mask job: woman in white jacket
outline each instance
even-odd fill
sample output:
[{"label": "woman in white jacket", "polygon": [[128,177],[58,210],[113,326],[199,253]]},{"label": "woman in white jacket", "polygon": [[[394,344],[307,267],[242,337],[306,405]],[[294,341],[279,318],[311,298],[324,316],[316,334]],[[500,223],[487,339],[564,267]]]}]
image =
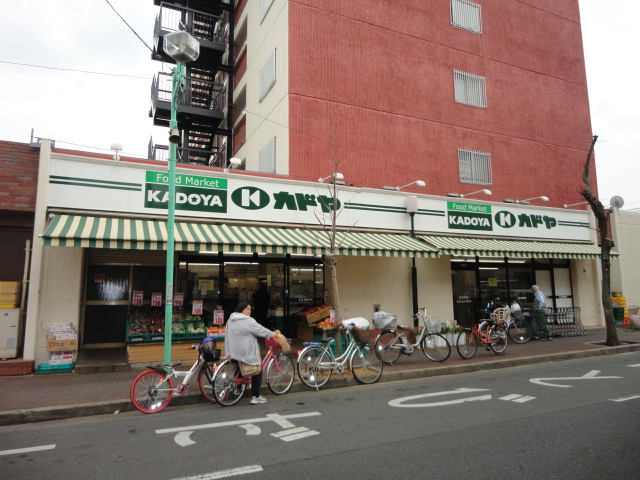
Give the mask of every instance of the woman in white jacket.
[{"label": "woman in white jacket", "polygon": [[[261,365],[260,351],[257,338],[273,338],[276,334],[260,325],[256,320],[251,317],[252,308],[248,303],[243,301],[238,304],[234,312],[230,316],[227,322],[225,338],[225,354],[235,360],[243,362],[251,365]],[[252,382],[251,387],[252,395],[251,404],[257,404],[266,403],[266,399],[260,394],[260,390],[262,381],[262,372],[252,376]]]}]

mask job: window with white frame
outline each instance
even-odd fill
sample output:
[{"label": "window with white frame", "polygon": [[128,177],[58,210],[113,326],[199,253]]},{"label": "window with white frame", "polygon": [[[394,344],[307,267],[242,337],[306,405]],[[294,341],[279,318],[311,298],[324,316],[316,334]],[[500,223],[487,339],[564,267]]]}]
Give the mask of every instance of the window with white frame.
[{"label": "window with white frame", "polygon": [[276,145],[276,137],[274,136],[260,149],[258,157],[259,163],[259,171],[263,173],[275,173]]},{"label": "window with white frame", "polygon": [[275,0],[260,0],[260,20],[261,24],[262,22],[266,16],[270,8],[274,1]]},{"label": "window with white frame", "polygon": [[459,148],[458,153],[460,181],[465,183],[469,183],[483,185],[492,185],[491,158],[490,153],[483,152]]},{"label": "window with white frame", "polygon": [[259,99],[260,103],[264,99],[276,82],[276,51],[275,48],[268,58],[259,72]]},{"label": "window with white frame", "polygon": [[455,100],[456,102],[481,108],[487,108],[487,104],[485,78],[481,76],[454,70],[454,88]]},{"label": "window with white frame", "polygon": [[450,8],[451,12],[451,22],[452,26],[480,34],[482,33],[481,5],[467,0],[451,0]]}]

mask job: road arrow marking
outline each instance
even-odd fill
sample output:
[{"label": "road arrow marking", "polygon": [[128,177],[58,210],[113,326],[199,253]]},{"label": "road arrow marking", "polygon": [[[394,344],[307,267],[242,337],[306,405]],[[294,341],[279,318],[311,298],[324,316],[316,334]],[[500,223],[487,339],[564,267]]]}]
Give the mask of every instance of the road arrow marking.
[{"label": "road arrow marking", "polygon": [[529,381],[540,385],[556,387],[565,388],[569,388],[573,385],[566,385],[549,383],[549,381],[564,380],[580,380],[603,379],[618,379],[623,377],[615,376],[604,376],[598,377],[597,375],[602,372],[597,370],[593,370],[580,377],[560,377],[538,378],[533,378]]},{"label": "road arrow marking", "polygon": [[534,399],[537,397],[529,396],[525,396],[518,394],[513,394],[498,398],[501,400],[508,401],[512,401],[516,403],[524,403]]},{"label": "road arrow marking", "polygon": [[194,432],[192,431],[182,431],[177,434],[174,438],[174,441],[180,446],[184,446],[182,447],[188,446],[195,443],[197,443],[190,439],[190,435]]},{"label": "road arrow marking", "polygon": [[243,424],[245,425],[240,425],[240,428],[246,429],[247,435],[251,435],[253,436],[258,435],[261,433],[261,429],[257,426],[253,424]]},{"label": "road arrow marking", "polygon": [[407,402],[418,399],[464,393],[488,391],[488,389],[459,388],[454,390],[417,395],[404,397],[389,401],[388,404],[391,406],[401,408],[415,408],[441,406],[460,404],[467,402],[491,400],[491,394],[446,401],[436,402],[422,403],[404,404]]}]

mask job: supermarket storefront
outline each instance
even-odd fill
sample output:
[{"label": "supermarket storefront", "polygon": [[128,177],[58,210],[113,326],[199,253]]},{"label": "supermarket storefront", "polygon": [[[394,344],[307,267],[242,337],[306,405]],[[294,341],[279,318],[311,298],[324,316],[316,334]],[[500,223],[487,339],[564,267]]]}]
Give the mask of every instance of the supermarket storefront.
[{"label": "supermarket storefront", "polygon": [[[566,262],[557,267],[569,269],[571,300],[598,321],[596,247],[591,242],[588,213],[418,195],[418,210],[414,217],[416,238],[409,236],[411,220],[405,207],[409,193],[339,186],[336,190],[338,211],[336,235],[340,304],[354,316],[370,317],[375,307],[409,319],[412,302],[410,269],[412,258],[416,259],[419,303],[445,319],[453,319],[457,313],[458,286],[475,289],[476,303],[483,302],[482,256],[495,254],[497,262],[509,262],[498,275],[485,280],[492,285],[516,277],[513,262],[524,260],[538,284],[538,272],[549,271],[542,262]],[[142,341],[160,341],[155,310],[164,309],[165,292],[167,181],[166,166],[157,162],[135,163],[52,153],[42,146],[39,170],[47,182],[39,185],[34,256],[32,279],[40,288],[31,290],[25,342],[25,356],[46,358],[47,325],[51,322],[73,322],[78,330],[82,346],[121,345]],[[238,300],[248,300],[261,282],[266,282],[271,294],[268,316],[272,326],[281,326],[289,334],[295,334],[296,314],[309,306],[331,302],[333,293],[325,275],[324,256],[329,253],[328,215],[334,198],[330,185],[186,168],[178,168],[177,182],[174,275],[174,315],[178,335],[199,336],[218,310],[227,315]],[[516,251],[477,244],[482,240],[493,242],[500,238],[525,245]],[[467,249],[443,244],[443,238],[477,242]],[[458,274],[474,270],[475,283],[454,280]],[[539,252],[539,244],[549,248]]]}]

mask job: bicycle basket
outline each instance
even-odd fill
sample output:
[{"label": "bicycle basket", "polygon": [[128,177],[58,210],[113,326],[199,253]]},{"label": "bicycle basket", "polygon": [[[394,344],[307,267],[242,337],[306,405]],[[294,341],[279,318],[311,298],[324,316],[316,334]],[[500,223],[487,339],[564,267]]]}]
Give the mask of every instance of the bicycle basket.
[{"label": "bicycle basket", "polygon": [[442,326],[441,317],[436,315],[430,315],[425,321],[425,325],[429,333],[440,333]]},{"label": "bicycle basket", "polygon": [[395,328],[396,324],[397,316],[381,311],[377,312],[374,312],[372,316],[372,320],[375,328],[380,329],[384,329]]},{"label": "bicycle basket", "polygon": [[219,360],[221,355],[221,350],[216,348],[216,342],[214,338],[210,337],[207,337],[201,341],[201,350],[203,357],[206,362],[213,362]]},{"label": "bicycle basket", "polygon": [[368,342],[370,341],[369,336],[369,331],[365,329],[361,328],[354,327],[352,330],[352,335],[353,335],[356,342]]}]

